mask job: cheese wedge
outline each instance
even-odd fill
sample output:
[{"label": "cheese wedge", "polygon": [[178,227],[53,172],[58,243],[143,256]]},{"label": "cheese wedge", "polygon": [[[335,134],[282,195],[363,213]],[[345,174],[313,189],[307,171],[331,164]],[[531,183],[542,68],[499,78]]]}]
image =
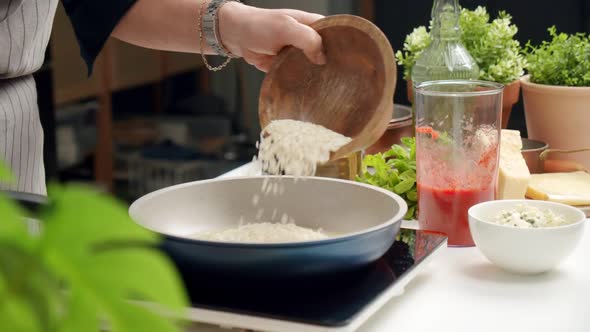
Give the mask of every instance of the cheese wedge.
[{"label": "cheese wedge", "polygon": [[529,183],[526,195],[529,199],[547,200],[577,206],[590,205],[590,173],[581,172],[557,173],[533,174]]},{"label": "cheese wedge", "polygon": [[521,151],[522,147],[522,141],[519,130],[501,130],[500,151],[499,174],[496,199],[524,199],[531,176],[527,165]]}]

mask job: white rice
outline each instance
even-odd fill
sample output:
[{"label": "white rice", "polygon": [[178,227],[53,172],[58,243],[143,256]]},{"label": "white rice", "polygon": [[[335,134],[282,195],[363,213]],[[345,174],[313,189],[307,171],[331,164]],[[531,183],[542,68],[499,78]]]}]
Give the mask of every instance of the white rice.
[{"label": "white rice", "polygon": [[351,141],[352,139],[316,124],[288,119],[273,121],[263,129],[260,139],[258,159],[264,172],[271,175],[315,176],[317,165],[329,161],[331,152],[334,152]]},{"label": "white rice", "polygon": [[[349,143],[351,139],[319,125],[295,120],[277,120],[271,122],[261,133],[260,142],[255,143],[260,153],[252,159],[259,171],[271,175],[291,175],[297,177],[313,176],[316,172],[317,165],[327,162],[330,158],[330,154]],[[251,243],[279,243],[318,240],[328,238],[321,230],[314,230],[295,225],[295,220],[286,213],[273,209],[269,222],[265,222],[270,218],[264,216],[264,209],[258,208],[255,218],[256,223],[244,224],[242,217],[238,226],[226,230],[202,233],[195,236],[199,239],[211,241]],[[265,196],[272,195],[276,196],[284,194],[285,188],[279,179],[264,178],[259,194],[255,194],[252,198],[252,206],[257,207]],[[280,214],[280,221],[276,220]]]},{"label": "white rice", "polygon": [[243,224],[236,227],[219,231],[204,232],[196,235],[197,239],[209,241],[224,242],[251,243],[282,243],[297,242],[319,240],[329,238],[320,230],[314,230],[307,228],[298,226],[293,223],[279,223],[262,222],[258,223]]}]

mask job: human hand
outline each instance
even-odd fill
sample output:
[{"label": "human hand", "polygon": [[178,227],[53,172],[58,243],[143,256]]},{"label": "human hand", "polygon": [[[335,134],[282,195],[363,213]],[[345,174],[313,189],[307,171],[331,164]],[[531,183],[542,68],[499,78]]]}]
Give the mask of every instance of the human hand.
[{"label": "human hand", "polygon": [[320,65],[326,62],[325,56],[323,52],[321,36],[309,25],[324,16],[291,9],[263,9],[245,5],[234,1],[223,4],[218,14],[220,39],[224,46],[232,53],[237,56],[243,57],[246,62],[265,72],[269,70],[277,54],[286,46],[293,46],[302,50],[311,62]]}]

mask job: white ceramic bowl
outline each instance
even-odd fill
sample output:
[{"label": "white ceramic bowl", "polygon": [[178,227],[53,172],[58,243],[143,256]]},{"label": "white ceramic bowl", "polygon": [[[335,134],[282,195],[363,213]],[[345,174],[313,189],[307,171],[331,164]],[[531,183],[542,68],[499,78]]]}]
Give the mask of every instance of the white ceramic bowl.
[{"label": "white ceramic bowl", "polygon": [[[493,263],[506,270],[521,274],[533,274],[545,272],[554,268],[570,255],[579,242],[583,234],[586,217],[581,210],[571,206],[547,201],[525,200],[498,200],[477,204],[468,210],[470,230],[475,243],[481,252]],[[502,225],[492,222],[502,210],[509,210],[521,204],[525,204],[543,209],[550,209],[555,213],[561,215],[568,221],[573,223],[564,226],[541,228],[522,228]]]}]

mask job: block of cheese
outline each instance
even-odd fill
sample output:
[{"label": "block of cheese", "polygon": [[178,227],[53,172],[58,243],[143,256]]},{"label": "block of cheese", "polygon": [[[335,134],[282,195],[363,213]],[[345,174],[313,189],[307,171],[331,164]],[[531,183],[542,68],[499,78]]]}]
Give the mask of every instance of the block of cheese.
[{"label": "block of cheese", "polygon": [[531,176],[527,165],[521,151],[522,147],[522,141],[519,130],[508,130],[504,129],[501,131],[500,150],[499,175],[496,199],[521,199],[525,198],[530,177]]},{"label": "block of cheese", "polygon": [[590,205],[590,174],[580,171],[579,172],[557,173],[533,174],[530,180],[526,196],[531,199],[546,200],[577,206]]}]

